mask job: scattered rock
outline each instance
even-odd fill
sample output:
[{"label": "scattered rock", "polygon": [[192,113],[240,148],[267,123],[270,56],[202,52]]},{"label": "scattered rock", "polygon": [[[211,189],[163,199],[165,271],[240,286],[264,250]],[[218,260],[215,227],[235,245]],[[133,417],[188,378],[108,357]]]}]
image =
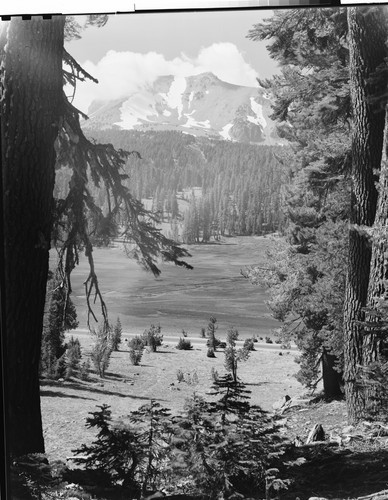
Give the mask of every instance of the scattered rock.
[{"label": "scattered rock", "polygon": [[311,430],[307,438],[306,443],[307,444],[309,444],[313,442],[324,441],[325,439],[325,433],[321,424],[315,424]]},{"label": "scattered rock", "polygon": [[279,410],[285,406],[291,399],[290,396],[286,395],[283,397],[278,401],[273,404],[272,407],[275,410]]}]

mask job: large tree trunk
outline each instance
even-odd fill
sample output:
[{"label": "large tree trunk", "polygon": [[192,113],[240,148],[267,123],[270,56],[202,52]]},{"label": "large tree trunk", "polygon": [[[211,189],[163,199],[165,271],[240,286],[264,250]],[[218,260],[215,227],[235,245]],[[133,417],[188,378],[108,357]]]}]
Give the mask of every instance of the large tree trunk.
[{"label": "large tree trunk", "polygon": [[[379,184],[379,193],[376,216],[374,226],[374,235],[373,242],[367,304],[369,309],[377,309],[381,299],[388,300],[388,289],[387,285],[388,275],[388,241],[387,237],[388,213],[388,166],[387,162],[388,158],[388,112],[387,110],[384,138],[384,149]],[[365,333],[363,340],[363,351],[362,364],[366,366],[379,359],[381,338],[377,331],[370,330]],[[372,315],[371,317],[366,318],[373,323],[375,319]]]},{"label": "large tree trunk", "polygon": [[6,419],[9,449],[13,456],[33,452],[44,452],[39,389],[39,362],[52,221],[56,153],[54,147],[62,110],[62,69],[64,17],[56,17],[51,20],[35,19],[26,21],[16,18],[7,25],[6,45],[2,47],[3,97],[1,104],[1,138],[2,144],[5,281],[5,373],[7,405]]},{"label": "large tree trunk", "polygon": [[381,87],[368,81],[378,66],[384,63],[386,52],[385,42],[386,28],[382,9],[375,7],[353,7],[348,9],[350,64],[350,80],[354,127],[352,142],[352,173],[353,187],[351,223],[349,235],[349,255],[344,314],[344,378],[349,422],[357,421],[361,417],[364,404],[362,394],[357,385],[357,375],[358,367],[362,362],[362,329],[357,322],[365,320],[363,309],[366,305],[370,265],[371,251],[367,238],[357,229],[356,225],[372,226],[375,216],[377,196],[374,171],[380,169],[383,141],[384,111],[370,100],[381,94]]}]

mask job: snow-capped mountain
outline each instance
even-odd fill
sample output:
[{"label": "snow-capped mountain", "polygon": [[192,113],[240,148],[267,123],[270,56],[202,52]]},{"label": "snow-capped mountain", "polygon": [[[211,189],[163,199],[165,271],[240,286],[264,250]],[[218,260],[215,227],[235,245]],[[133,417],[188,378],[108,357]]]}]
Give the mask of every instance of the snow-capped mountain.
[{"label": "snow-capped mountain", "polygon": [[89,119],[83,123],[83,128],[91,130],[96,129],[108,129],[117,127],[129,130],[173,130],[194,135],[237,141],[270,145],[284,143],[276,134],[274,122],[268,117],[271,113],[270,100],[263,89],[236,85],[224,82],[211,73],[202,74],[186,77],[161,76],[151,86],[114,101],[94,101],[88,111]]}]

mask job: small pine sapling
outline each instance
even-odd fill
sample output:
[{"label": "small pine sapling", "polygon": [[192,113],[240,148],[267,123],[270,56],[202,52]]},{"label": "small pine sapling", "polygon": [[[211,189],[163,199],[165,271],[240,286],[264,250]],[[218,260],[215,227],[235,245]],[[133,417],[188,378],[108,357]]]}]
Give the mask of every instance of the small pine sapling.
[{"label": "small pine sapling", "polygon": [[96,371],[100,377],[104,379],[107,368],[108,368],[112,351],[110,337],[110,329],[108,328],[101,327],[96,331],[92,331],[94,338],[94,343],[91,354],[91,358]]},{"label": "small pine sapling", "polygon": [[143,352],[143,348],[139,349],[130,349],[129,353],[129,357],[132,365],[137,366],[140,364],[142,358]]},{"label": "small pine sapling", "polygon": [[137,476],[138,480],[141,484],[141,489],[143,496],[150,489],[158,489],[160,486],[160,481],[162,477],[167,478],[169,471],[167,464],[170,451],[169,443],[173,433],[170,413],[168,409],[164,408],[153,400],[149,404],[143,405],[136,411],[131,412],[130,421],[137,430],[137,441],[140,447],[141,451],[140,459],[137,466]]},{"label": "small pine sapling", "polygon": [[111,337],[111,343],[113,352],[114,351],[118,351],[122,340],[122,327],[121,322],[119,317],[118,317],[115,325],[114,325]]},{"label": "small pine sapling", "polygon": [[92,470],[97,471],[105,475],[107,484],[117,484],[120,480],[124,488],[128,488],[139,494],[139,488],[136,479],[136,470],[142,455],[142,447],[139,441],[139,437],[136,430],[122,423],[112,424],[111,411],[109,405],[98,406],[99,410],[94,412],[90,413],[86,420],[86,427],[91,428],[97,428],[98,432],[95,441],[90,445],[82,444],[81,447],[72,452],[81,456],[74,459],[75,464],[82,465],[88,470]]},{"label": "small pine sapling", "polygon": [[[207,344],[209,348],[210,351],[211,348],[213,351],[213,355],[216,350],[217,344],[216,340],[215,333],[218,327],[217,323],[217,319],[213,316],[211,316],[207,327],[207,334],[208,340]],[[209,352],[208,350],[208,357],[212,357],[213,356],[209,356]]]},{"label": "small pine sapling", "polygon": [[81,353],[81,347],[78,338],[74,339],[73,335],[67,344],[66,355],[65,353],[66,364],[65,379],[70,379],[70,378],[78,375],[80,362],[82,356]]},{"label": "small pine sapling", "polygon": [[84,381],[88,381],[90,377],[90,371],[91,367],[90,360],[88,357],[81,365],[80,367],[79,374],[80,379]]},{"label": "small pine sapling", "polygon": [[248,359],[250,351],[245,346],[241,349],[236,349],[236,342],[238,339],[239,334],[237,329],[235,327],[231,327],[227,333],[227,346],[224,352],[225,358],[225,368],[227,372],[231,373],[233,379],[237,384],[237,366],[240,361],[245,361]]}]

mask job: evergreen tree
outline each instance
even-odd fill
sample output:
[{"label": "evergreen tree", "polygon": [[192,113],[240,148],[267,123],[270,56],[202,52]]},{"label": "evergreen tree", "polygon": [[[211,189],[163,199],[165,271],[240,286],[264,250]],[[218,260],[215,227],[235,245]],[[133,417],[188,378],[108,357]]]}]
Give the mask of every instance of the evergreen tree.
[{"label": "evergreen tree", "polygon": [[65,340],[65,332],[69,330],[77,328],[78,324],[76,310],[74,305],[64,286],[64,281],[60,279],[59,273],[55,276],[51,275],[47,285],[46,304],[46,310],[43,327],[41,353],[41,372],[49,376],[54,375],[56,361],[64,354],[66,349]]},{"label": "evergreen tree", "polygon": [[119,316],[113,328],[113,330],[111,335],[111,339],[112,347],[113,351],[118,351],[122,340],[122,327],[121,322]]}]

